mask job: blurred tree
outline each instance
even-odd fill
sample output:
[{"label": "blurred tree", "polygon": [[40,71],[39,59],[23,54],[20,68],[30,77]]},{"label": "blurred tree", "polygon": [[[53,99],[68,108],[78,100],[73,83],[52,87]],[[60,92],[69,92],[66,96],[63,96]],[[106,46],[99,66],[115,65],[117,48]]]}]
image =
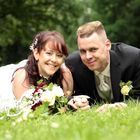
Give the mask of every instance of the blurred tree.
[{"label": "blurred tree", "polygon": [[76,44],[75,39],[75,34],[78,23],[78,19],[81,15],[83,10],[82,9],[82,5],[79,5],[79,0],[68,1],[66,0],[10,0],[4,1],[6,0],[0,0],[0,33],[0,51],[1,49],[0,55],[1,65],[19,61],[20,60],[26,58],[28,54],[28,47],[29,45],[32,41],[33,36],[37,33],[43,30],[56,30],[60,32],[64,35],[65,39],[71,50],[74,49]]},{"label": "blurred tree", "polygon": [[102,21],[105,26],[109,38],[114,42],[118,41],[127,43],[136,47],[140,48],[140,40],[139,42],[140,30],[139,26],[140,24],[140,15],[139,17],[140,9],[140,0],[112,0],[114,1],[106,0],[101,1],[95,0],[93,1],[92,2],[92,6],[96,11],[98,14],[98,19]]}]

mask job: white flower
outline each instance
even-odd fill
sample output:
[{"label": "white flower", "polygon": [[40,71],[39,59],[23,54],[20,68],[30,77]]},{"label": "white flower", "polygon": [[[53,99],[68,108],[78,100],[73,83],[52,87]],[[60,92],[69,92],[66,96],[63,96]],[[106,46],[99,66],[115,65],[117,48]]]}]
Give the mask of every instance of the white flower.
[{"label": "white flower", "polygon": [[131,89],[129,86],[125,85],[124,85],[121,90],[121,93],[124,95],[128,95],[128,94]]},{"label": "white flower", "polygon": [[56,85],[54,85],[52,91],[53,94],[58,97],[64,96],[64,93],[61,87]]},{"label": "white flower", "polygon": [[55,101],[55,96],[51,91],[48,90],[44,91],[41,95],[41,101],[44,102],[49,102],[49,106],[54,105]]},{"label": "white flower", "polygon": [[36,46],[38,42],[38,41],[37,37],[32,44],[31,44],[29,48],[31,49],[29,50],[33,50]]}]

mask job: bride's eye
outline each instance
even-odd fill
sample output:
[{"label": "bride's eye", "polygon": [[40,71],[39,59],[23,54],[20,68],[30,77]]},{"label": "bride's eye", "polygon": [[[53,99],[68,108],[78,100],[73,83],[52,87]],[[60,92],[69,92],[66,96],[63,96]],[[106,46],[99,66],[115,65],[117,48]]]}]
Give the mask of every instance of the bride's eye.
[{"label": "bride's eye", "polygon": [[46,52],[46,55],[51,56],[52,54],[52,52]]}]

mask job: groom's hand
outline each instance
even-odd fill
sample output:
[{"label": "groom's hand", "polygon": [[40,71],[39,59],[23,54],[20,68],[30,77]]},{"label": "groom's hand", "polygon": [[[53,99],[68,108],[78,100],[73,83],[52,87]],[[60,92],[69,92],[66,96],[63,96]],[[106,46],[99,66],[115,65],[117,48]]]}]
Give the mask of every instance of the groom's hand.
[{"label": "groom's hand", "polygon": [[98,108],[97,108],[96,112],[105,112],[109,110],[110,109],[122,109],[127,107],[127,104],[122,102],[116,102],[118,103],[110,104],[105,104],[101,106]]},{"label": "groom's hand", "polygon": [[89,101],[87,100],[91,97],[84,95],[78,95],[80,96],[75,96],[68,102],[68,106],[69,104],[73,109],[78,110],[76,109],[86,110],[90,108]]}]

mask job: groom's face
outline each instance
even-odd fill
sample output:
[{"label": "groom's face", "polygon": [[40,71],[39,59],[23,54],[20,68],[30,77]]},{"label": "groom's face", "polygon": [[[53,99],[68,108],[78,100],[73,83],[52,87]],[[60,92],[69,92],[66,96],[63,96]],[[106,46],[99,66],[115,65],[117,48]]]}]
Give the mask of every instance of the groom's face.
[{"label": "groom's face", "polygon": [[110,57],[109,53],[110,47],[111,49],[111,44],[107,43],[107,42],[102,40],[100,36],[96,33],[93,33],[91,36],[82,38],[78,37],[78,45],[80,53],[80,58],[81,56],[82,61],[90,70],[95,71],[95,70],[100,72],[103,71],[109,62]]}]

